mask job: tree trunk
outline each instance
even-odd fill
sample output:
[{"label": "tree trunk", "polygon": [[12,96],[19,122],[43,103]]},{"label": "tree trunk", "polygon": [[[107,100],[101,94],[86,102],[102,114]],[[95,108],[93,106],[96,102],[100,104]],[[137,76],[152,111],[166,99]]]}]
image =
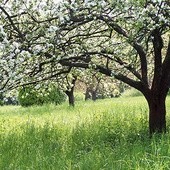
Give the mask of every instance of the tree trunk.
[{"label": "tree trunk", "polygon": [[91,98],[90,94],[90,90],[88,86],[86,89],[85,96],[85,101]]},{"label": "tree trunk", "polygon": [[96,101],[97,97],[97,91],[96,90],[92,90],[92,100],[95,101]]},{"label": "tree trunk", "polygon": [[73,106],[74,108],[75,102],[74,95],[73,91],[75,90],[72,89],[69,91],[64,92],[67,94],[69,102],[69,106]]},{"label": "tree trunk", "polygon": [[77,76],[73,76],[73,78],[72,83],[71,81],[72,86],[70,90],[66,90],[65,92],[68,97],[69,101],[69,106],[73,106],[74,108],[75,104],[74,91],[75,84],[77,79]]},{"label": "tree trunk", "polygon": [[166,132],[166,110],[165,101],[166,97],[159,97],[155,96],[157,97],[152,97],[147,100],[148,101],[149,109],[149,127],[150,135],[152,135],[154,133],[161,133]]}]

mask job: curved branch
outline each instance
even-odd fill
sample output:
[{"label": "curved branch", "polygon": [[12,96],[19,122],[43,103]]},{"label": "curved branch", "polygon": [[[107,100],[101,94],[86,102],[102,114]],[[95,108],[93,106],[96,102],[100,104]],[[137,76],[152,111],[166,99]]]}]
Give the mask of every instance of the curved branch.
[{"label": "curved branch", "polygon": [[22,33],[15,25],[11,17],[5,9],[1,6],[0,7],[0,8],[5,15],[6,15],[14,30],[18,32],[20,38],[24,40],[25,39],[23,34]]},{"label": "curved branch", "polygon": [[[141,64],[141,68],[142,78],[143,82],[147,85],[145,86],[148,86],[148,81],[147,70],[148,72],[147,68],[147,64],[146,53],[141,45],[139,44],[134,40],[132,40],[129,44],[136,50],[139,55]],[[113,21],[111,20],[113,19],[102,17],[104,16],[100,16],[97,18],[103,20],[107,24],[115,30],[113,31],[116,31],[119,35],[123,35],[125,38],[129,38],[129,36],[127,32],[121,27],[116,23]]]}]

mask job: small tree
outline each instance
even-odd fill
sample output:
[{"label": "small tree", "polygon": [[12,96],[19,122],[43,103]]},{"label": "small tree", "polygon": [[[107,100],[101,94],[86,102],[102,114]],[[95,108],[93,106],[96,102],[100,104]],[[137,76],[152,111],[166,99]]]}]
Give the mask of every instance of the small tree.
[{"label": "small tree", "polygon": [[109,97],[118,97],[120,94],[118,86],[116,83],[115,79],[112,79],[100,73],[93,70],[89,71],[89,70],[84,72],[84,77],[81,79],[86,85],[85,100],[90,99],[92,99],[94,101],[97,99],[101,99]]},{"label": "small tree", "polygon": [[[86,100],[91,98],[94,102],[98,97],[97,98],[100,84],[102,77],[101,75],[97,75],[97,73],[95,72],[91,72],[93,73],[88,73],[89,74],[84,77],[84,81],[86,85],[87,89],[86,87],[85,97],[85,101]],[[86,74],[88,72],[84,73]]]}]

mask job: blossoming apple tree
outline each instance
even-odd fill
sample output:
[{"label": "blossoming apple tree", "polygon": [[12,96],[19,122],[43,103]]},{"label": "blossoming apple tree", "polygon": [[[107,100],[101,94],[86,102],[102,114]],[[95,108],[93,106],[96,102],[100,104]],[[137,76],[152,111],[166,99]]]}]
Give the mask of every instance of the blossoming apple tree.
[{"label": "blossoming apple tree", "polygon": [[170,84],[170,41],[169,37],[170,29],[170,5],[169,1],[157,0],[146,1],[146,0],[135,1],[129,0],[124,1],[122,0],[113,1],[105,0],[84,0],[86,1],[77,0],[73,1],[69,0],[65,0],[60,7],[61,8],[58,22],[54,37],[56,42],[60,42],[61,51],[61,55],[60,63],[65,66],[88,68],[92,68],[106,75],[115,77],[117,79],[124,82],[142,92],[148,102],[149,110],[149,124],[150,134],[157,132],[166,132],[166,112],[165,101]]}]

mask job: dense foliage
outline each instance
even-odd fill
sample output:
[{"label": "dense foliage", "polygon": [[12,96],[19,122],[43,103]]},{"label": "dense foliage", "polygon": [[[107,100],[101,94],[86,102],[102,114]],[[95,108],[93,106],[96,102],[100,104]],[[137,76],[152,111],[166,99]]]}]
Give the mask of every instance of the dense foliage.
[{"label": "dense foliage", "polygon": [[[42,81],[46,79],[54,78],[62,73],[70,72],[72,67],[79,67],[95,69],[105,74],[113,76],[118,79],[125,82],[138,89],[138,81],[146,82],[150,87],[152,82],[149,76],[153,76],[152,72],[153,66],[151,66],[155,53],[153,50],[156,45],[153,40],[159,40],[160,37],[156,39],[156,35],[162,36],[165,50],[168,44],[168,33],[170,24],[169,17],[169,5],[168,1],[157,1],[159,0],[147,1],[143,0],[134,2],[130,0],[123,1],[87,0],[79,0],[73,1],[69,0],[61,1],[60,5],[57,1],[38,1],[27,1],[27,3],[16,1],[2,1],[0,9],[1,15],[0,21],[1,53],[1,88],[4,89],[7,84],[11,88],[19,83],[28,83],[28,81]],[[137,81],[133,82],[134,75]]]},{"label": "dense foliage", "polygon": [[18,96],[19,104],[21,104],[21,106],[26,106],[24,107],[35,105],[40,105],[48,103],[60,104],[66,100],[66,96],[64,94],[59,88],[55,86],[45,87],[44,86],[37,88],[36,87],[31,85],[32,86],[27,86],[20,89],[19,92]]}]

